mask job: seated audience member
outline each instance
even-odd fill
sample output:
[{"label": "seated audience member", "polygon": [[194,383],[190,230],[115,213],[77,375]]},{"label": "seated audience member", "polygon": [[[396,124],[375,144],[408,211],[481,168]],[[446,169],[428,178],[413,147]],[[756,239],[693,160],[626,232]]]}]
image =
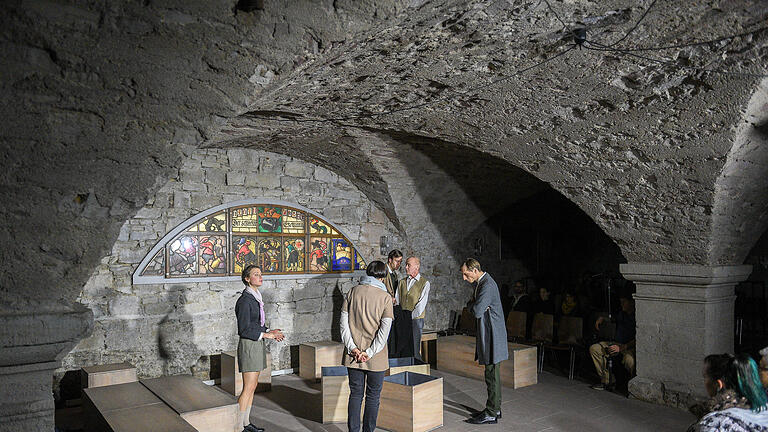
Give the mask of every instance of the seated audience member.
[{"label": "seated audience member", "polygon": [[513,287],[513,292],[511,304],[511,310],[515,311],[524,312],[530,312],[531,300],[528,294],[525,285],[520,281],[516,281]]},{"label": "seated audience member", "polygon": [[[634,373],[635,361],[635,321],[634,300],[628,295],[620,297],[621,311],[615,315],[616,331],[614,341],[602,341],[591,345],[589,351],[601,382],[590,387],[596,390],[605,390],[613,385],[613,378],[608,367],[608,358],[614,356],[621,356],[622,363],[631,375]],[[605,317],[599,317],[595,323],[595,329],[599,331],[600,325],[605,321]]]},{"label": "seated audience member", "polygon": [[574,293],[566,290],[559,312],[561,316],[569,316],[576,317],[580,316],[579,304]]},{"label": "seated audience member", "polygon": [[540,287],[538,295],[536,299],[531,305],[531,314],[539,313],[550,314],[555,315],[555,305],[550,292],[546,287]]},{"label": "seated audience member", "polygon": [[708,355],[704,361],[704,368],[703,372],[706,391],[711,398],[704,405],[704,414],[699,421],[689,427],[687,432],[740,432],[755,431],[764,432],[768,431],[768,398],[760,383],[758,376],[757,366],[753,359],[747,354],[740,354],[736,356],[730,354]]}]

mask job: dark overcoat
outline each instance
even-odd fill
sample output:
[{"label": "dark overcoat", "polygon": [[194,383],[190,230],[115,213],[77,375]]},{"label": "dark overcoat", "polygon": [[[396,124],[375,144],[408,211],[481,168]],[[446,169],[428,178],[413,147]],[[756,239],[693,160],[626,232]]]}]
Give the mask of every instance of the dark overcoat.
[{"label": "dark overcoat", "polygon": [[502,305],[497,284],[486,271],[477,283],[472,311],[477,321],[476,352],[475,358],[481,365],[496,364],[509,358],[506,328]]}]

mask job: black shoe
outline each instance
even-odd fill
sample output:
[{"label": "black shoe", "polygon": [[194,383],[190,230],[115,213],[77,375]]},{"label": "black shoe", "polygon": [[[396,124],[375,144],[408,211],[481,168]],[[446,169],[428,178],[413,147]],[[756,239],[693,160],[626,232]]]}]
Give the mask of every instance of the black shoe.
[{"label": "black shoe", "polygon": [[485,414],[482,415],[477,417],[473,417],[465,421],[472,424],[494,424],[498,423],[498,421],[497,417],[492,416]]},{"label": "black shoe", "polygon": [[[485,411],[481,411],[472,415],[472,418],[479,417],[481,417],[485,415]],[[501,411],[497,411],[496,416],[498,419],[502,418],[502,414]]]},{"label": "black shoe", "polygon": [[248,424],[243,430],[245,432],[265,432],[265,429],[263,428],[258,427],[252,424]]}]

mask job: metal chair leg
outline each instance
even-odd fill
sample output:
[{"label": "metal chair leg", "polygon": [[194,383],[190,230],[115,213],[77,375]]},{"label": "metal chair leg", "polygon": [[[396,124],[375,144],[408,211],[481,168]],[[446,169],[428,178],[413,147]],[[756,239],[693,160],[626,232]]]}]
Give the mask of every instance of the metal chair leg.
[{"label": "metal chair leg", "polygon": [[538,360],[538,371],[540,374],[543,370],[544,356],[544,347],[541,343],[538,347],[539,351]]},{"label": "metal chair leg", "polygon": [[575,364],[575,349],[572,347],[570,347],[570,352],[569,373],[569,380],[573,380],[574,376]]}]

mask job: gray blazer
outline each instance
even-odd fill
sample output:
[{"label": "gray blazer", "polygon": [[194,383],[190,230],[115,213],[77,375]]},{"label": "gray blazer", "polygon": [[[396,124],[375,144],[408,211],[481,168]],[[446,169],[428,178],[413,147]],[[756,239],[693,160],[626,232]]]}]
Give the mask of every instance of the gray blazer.
[{"label": "gray blazer", "polygon": [[475,358],[481,365],[496,364],[509,358],[506,327],[502,305],[497,284],[490,275],[486,272],[476,286],[474,302],[471,310],[477,321],[476,353]]}]

